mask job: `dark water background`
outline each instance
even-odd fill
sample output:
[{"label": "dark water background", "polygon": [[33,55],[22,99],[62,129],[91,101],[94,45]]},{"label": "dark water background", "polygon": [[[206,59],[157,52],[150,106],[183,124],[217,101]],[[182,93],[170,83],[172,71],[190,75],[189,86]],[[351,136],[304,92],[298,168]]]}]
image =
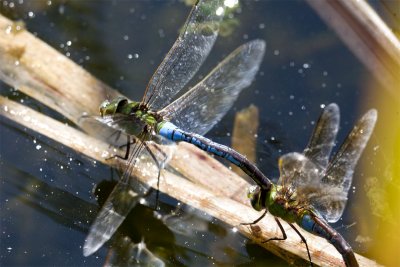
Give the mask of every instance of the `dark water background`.
[{"label": "dark water background", "polygon": [[[232,109],[225,117],[207,136],[229,146],[234,113],[254,103],[260,110],[260,129],[258,133],[258,164],[268,177],[277,177],[277,158],[286,152],[301,151],[306,145],[322,105],[335,102],[340,106],[342,119],[338,139],[340,143],[361,113],[372,106],[365,104],[365,86],[371,75],[304,1],[241,1],[241,10],[234,14],[238,24],[227,37],[219,37],[207,61],[191,83],[195,83],[235,48],[249,40],[257,38],[267,40],[267,51],[259,73],[251,87],[245,89]],[[1,211],[0,234],[0,265],[59,266],[104,265],[108,251],[106,245],[91,257],[83,258],[82,245],[91,221],[95,217],[98,204],[92,193],[93,187],[101,182],[110,183],[117,178],[108,167],[100,165],[57,143],[1,117],[0,156],[0,207]],[[180,1],[0,1],[0,13],[10,18],[23,20],[27,29],[106,83],[117,89],[132,99],[141,99],[145,87],[153,72],[173,43],[191,8]],[[140,206],[133,211],[121,235],[129,235],[134,242],[139,242],[143,237],[150,250],[164,259],[169,265],[257,265],[286,266],[285,262],[234,233],[222,223],[207,217],[194,220],[200,225],[206,223],[208,230],[182,234],[176,234],[154,217],[151,209]],[[333,226],[343,234],[358,253],[368,255],[368,246],[356,243],[357,229],[351,226],[360,220],[352,214],[358,204],[351,200],[363,192],[357,188],[364,173],[356,171],[354,189],[350,193],[350,200],[342,220]],[[0,93],[63,121],[61,116],[41,106],[37,102],[1,83]],[[175,208],[176,201],[162,195],[164,214]]]}]

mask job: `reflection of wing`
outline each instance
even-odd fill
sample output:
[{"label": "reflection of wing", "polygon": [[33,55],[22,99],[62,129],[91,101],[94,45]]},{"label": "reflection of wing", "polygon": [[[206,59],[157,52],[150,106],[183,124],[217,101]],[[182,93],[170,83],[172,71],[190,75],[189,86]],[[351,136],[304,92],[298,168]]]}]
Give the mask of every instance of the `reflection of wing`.
[{"label": "reflection of wing", "polygon": [[249,86],[257,72],[263,56],[265,48],[265,42],[260,40],[254,40],[239,47],[226,58],[209,74],[199,83],[185,94],[162,110],[160,114],[171,119],[174,124],[186,131],[204,134],[214,126],[225,114],[230,108],[242,89]]},{"label": "reflection of wing", "polygon": [[130,258],[129,262],[133,262],[138,264],[133,266],[147,266],[160,267],[164,267],[165,265],[164,261],[161,259],[155,256],[147,247],[143,240],[140,243],[136,244],[130,246],[130,251],[129,249],[130,254]]},{"label": "reflection of wing", "polygon": [[200,0],[193,8],[185,24],[182,32],[154,74],[149,83],[142,101],[147,104],[154,110],[158,110],[170,102],[177,92],[179,92],[195,74],[209,53],[217,37],[219,28],[219,23],[223,17],[223,9],[222,0],[211,1],[205,0]]},{"label": "reflection of wing", "polygon": [[334,102],[325,107],[315,127],[309,142],[306,148],[303,153],[308,158],[312,161],[319,167],[323,172],[328,164],[330,154],[335,142],[336,135],[339,127],[340,114],[339,113],[339,108]]},{"label": "reflection of wing", "polygon": [[134,168],[136,168],[139,160],[139,156],[144,152],[143,145],[139,140],[137,140],[127,162],[127,167],[119,182],[115,187],[100,211],[97,217],[91,227],[83,248],[83,252],[84,256],[88,256],[96,251],[107,241],[108,241],[123,221],[134,205],[138,202],[139,198],[145,194],[147,190],[146,188],[138,183],[137,179],[130,179],[131,175]]},{"label": "reflection of wing", "polygon": [[208,226],[213,217],[190,206],[186,205],[179,205],[177,209],[168,214],[161,217],[161,219],[168,228],[175,233],[181,235],[193,237],[200,232],[205,232],[208,230]]},{"label": "reflection of wing", "polygon": [[376,110],[370,110],[359,120],[345,140],[337,153],[329,164],[325,174],[321,181],[323,187],[327,189],[327,195],[323,198],[334,197],[335,191],[342,191],[342,201],[338,201],[334,202],[330,201],[322,201],[318,198],[315,198],[312,203],[322,215],[324,215],[328,222],[336,222],[341,216],[347,200],[347,194],[351,184],[354,170],[356,164],[369,139],[375,125],[377,114]]},{"label": "reflection of wing", "polygon": [[159,258],[149,250],[143,240],[139,243],[135,244],[129,237],[126,236],[117,240],[118,247],[113,253],[109,253],[106,266],[123,266],[132,267],[143,266],[162,267],[166,266],[162,259]]}]

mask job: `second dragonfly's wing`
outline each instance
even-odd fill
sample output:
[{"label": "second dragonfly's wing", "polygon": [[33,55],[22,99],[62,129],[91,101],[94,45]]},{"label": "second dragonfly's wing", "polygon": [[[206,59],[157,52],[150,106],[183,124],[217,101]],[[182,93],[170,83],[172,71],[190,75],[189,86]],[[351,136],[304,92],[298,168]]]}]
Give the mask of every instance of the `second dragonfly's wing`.
[{"label": "second dragonfly's wing", "polygon": [[279,160],[280,176],[278,183],[280,185],[289,190],[284,191],[287,192],[291,195],[295,192],[296,200],[303,205],[308,205],[310,204],[325,217],[327,213],[325,211],[321,206],[329,207],[333,210],[338,210],[347,200],[346,196],[340,188],[324,184],[320,181],[323,174],[317,166],[308,158],[304,155],[299,153],[294,152],[283,155]]},{"label": "second dragonfly's wing", "polygon": [[[326,189],[326,194],[320,197],[316,197],[312,200],[311,204],[326,218],[328,222],[336,222],[342,215],[347,200],[347,196],[352,180],[355,167],[373,131],[377,118],[377,111],[373,109],[367,112],[357,123],[347,137],[329,164],[325,173],[321,181],[322,187]],[[341,201],[331,201],[328,196],[332,196],[341,194]]]},{"label": "second dragonfly's wing", "polygon": [[199,0],[193,8],[186,22],[180,35],[152,77],[146,89],[144,97],[142,101],[154,110],[158,110],[170,103],[173,98],[190,80],[198,70],[208,55],[217,37],[219,29],[219,24],[223,17],[224,13],[223,0]]},{"label": "second dragonfly's wing", "polygon": [[327,167],[325,172],[312,162],[309,158],[302,154],[296,152],[287,154],[281,157],[279,162],[280,172],[280,177],[278,183],[284,187],[291,188],[296,192],[296,196],[299,201],[305,202],[310,204],[329,222],[335,222],[341,217],[347,201],[347,196],[351,183],[355,166],[370,137],[377,118],[377,114],[376,110],[370,110],[359,120]]},{"label": "second dragonfly's wing", "polygon": [[294,152],[283,155],[279,160],[280,179],[279,179],[278,184],[292,187],[297,190],[299,187],[310,186],[314,187],[319,184],[322,177],[328,164],[330,154],[334,144],[338,129],[340,116],[339,113],[339,107],[333,103],[325,107],[317,122],[307,146],[304,150],[302,154]]},{"label": "second dragonfly's wing", "polygon": [[279,166],[280,176],[278,182],[278,184],[284,187],[293,188],[295,191],[298,188],[306,186],[313,187],[317,186],[321,174],[318,167],[309,159],[304,155],[300,153],[295,152],[291,152],[284,155],[280,157],[279,162]]},{"label": "second dragonfly's wing", "polygon": [[303,152],[304,155],[312,161],[319,167],[321,171],[325,171],[328,164],[330,154],[335,143],[336,136],[338,131],[340,118],[339,108],[334,102],[325,107],[322,113],[317,122],[308,144],[306,148]]},{"label": "second dragonfly's wing", "polygon": [[[103,244],[109,240],[124,220],[133,207],[137,204],[141,197],[147,193],[148,188],[141,184],[140,184],[138,180],[131,177],[135,168],[140,168],[141,160],[142,156],[146,151],[143,144],[140,140],[137,140],[133,146],[132,151],[126,164],[126,168],[120,180],[114,188],[90,228],[89,233],[84,243],[83,252],[84,256],[89,256],[98,250]],[[148,172],[149,168],[142,168]]]},{"label": "second dragonfly's wing", "polygon": [[160,114],[171,120],[176,125],[186,131],[194,132],[202,135],[209,131],[226,113],[231,107],[241,91],[243,89],[250,85],[254,78],[258,70],[265,51],[265,42],[261,40],[253,40],[239,47],[229,55],[200,82],[194,87],[182,96],[160,111]]}]

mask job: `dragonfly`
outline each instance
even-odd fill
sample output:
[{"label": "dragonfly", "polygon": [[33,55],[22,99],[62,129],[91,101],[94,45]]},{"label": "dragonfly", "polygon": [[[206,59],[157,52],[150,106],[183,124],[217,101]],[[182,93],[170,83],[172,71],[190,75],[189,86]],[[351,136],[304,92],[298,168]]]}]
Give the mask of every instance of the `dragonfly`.
[{"label": "dragonfly", "polygon": [[100,115],[95,119],[127,136],[126,163],[125,170],[92,224],[83,247],[83,256],[89,256],[100,248],[114,233],[141,196],[145,195],[148,191],[147,187],[138,183],[136,179],[131,179],[131,175],[137,171],[144,172],[148,171],[147,165],[142,163],[152,162],[158,171],[145,174],[156,176],[159,182],[160,172],[168,160],[168,153],[153,148],[152,144],[157,143],[169,145],[181,141],[190,143],[208,152],[226,159],[241,167],[248,175],[257,175],[260,182],[267,183],[267,178],[261,173],[257,167],[240,154],[226,146],[218,144],[203,136],[227,113],[242,90],[250,85],[259,69],[265,50],[265,41],[257,39],[244,44],[232,52],[221,62],[202,80],[179,97],[175,97],[196,73],[209,53],[217,37],[220,23],[223,17],[224,7],[222,0],[199,0],[193,7],[178,38],[149,81],[141,102],[130,101],[122,96],[110,101],[106,100],[100,106]]},{"label": "dragonfly", "polygon": [[330,160],[330,155],[334,146],[340,120],[339,107],[333,103],[325,107],[317,123],[307,146],[302,153],[293,152],[280,156],[279,165],[280,176],[276,185],[271,183],[269,191],[257,185],[249,188],[248,194],[252,207],[258,211],[266,210],[262,216],[253,222],[243,224],[250,225],[256,224],[269,212],[274,218],[282,233],[282,237],[274,237],[262,242],[268,242],[274,240],[285,240],[287,236],[278,218],[285,220],[300,237],[305,244],[309,260],[312,266],[311,257],[306,240],[294,225],[296,224],[305,230],[316,235],[324,238],[333,245],[342,256],[346,266],[359,266],[351,247],[339,233],[327,223],[333,223],[338,221],[342,215],[348,198],[348,192],[351,185],[354,169],[373,131],[377,118],[377,111],[373,109],[369,110],[356,124],[344,141],[334,156]]}]

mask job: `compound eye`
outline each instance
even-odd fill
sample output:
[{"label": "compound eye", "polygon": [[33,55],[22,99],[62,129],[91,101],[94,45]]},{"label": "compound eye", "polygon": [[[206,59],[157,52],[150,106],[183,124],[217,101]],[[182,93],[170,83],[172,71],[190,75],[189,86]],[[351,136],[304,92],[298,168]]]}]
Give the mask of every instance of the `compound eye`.
[{"label": "compound eye", "polygon": [[248,198],[253,198],[253,196],[259,194],[260,190],[260,187],[256,185],[252,186],[250,186],[248,190]]},{"label": "compound eye", "polygon": [[106,100],[102,102],[100,106],[100,108],[106,108],[109,104],[110,106],[110,101],[108,100]]},{"label": "compound eye", "polygon": [[101,116],[104,116],[106,111],[110,104],[110,101],[108,100],[106,100],[102,102],[99,108],[99,109]]},{"label": "compound eye", "polygon": [[120,98],[117,103],[116,110],[114,110],[118,113],[119,112],[121,112],[121,111],[128,102],[129,101],[125,98]]},{"label": "compound eye", "polygon": [[257,201],[255,200],[259,199],[260,193],[261,195],[261,190],[259,186],[255,185],[254,186],[250,186],[248,190],[247,197],[252,201]]},{"label": "compound eye", "polygon": [[248,195],[247,195],[250,200],[252,206],[255,210],[260,211],[264,208],[261,197],[261,190],[259,186],[251,186],[248,191]]}]

